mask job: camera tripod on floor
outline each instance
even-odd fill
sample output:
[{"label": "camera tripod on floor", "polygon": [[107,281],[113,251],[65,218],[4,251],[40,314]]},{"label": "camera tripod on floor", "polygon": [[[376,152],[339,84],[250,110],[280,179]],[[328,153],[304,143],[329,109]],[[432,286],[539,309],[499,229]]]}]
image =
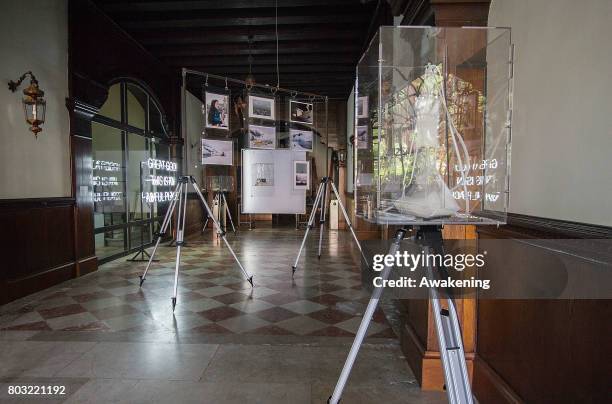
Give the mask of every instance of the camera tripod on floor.
[{"label": "camera tripod on floor", "polygon": [[[213,203],[217,203],[218,209],[220,209],[222,204],[226,213],[229,218],[232,229],[234,234],[236,233],[236,229],[234,225],[231,213],[229,209],[227,201],[225,197],[225,192],[221,191],[216,191],[213,199]],[[209,220],[211,216],[207,216],[206,220],[202,229],[203,233],[207,227]],[[218,215],[221,216],[220,210]]]},{"label": "camera tripod on floor", "polygon": [[340,197],[336,187],[331,178],[326,176],[321,179],[312,209],[308,222],[305,234],[303,239],[294,264],[292,268],[293,275],[297,269],[298,262],[300,257],[310,230],[314,227],[314,222],[318,206],[320,209],[320,228],[318,250],[318,257],[320,260],[324,224],[326,216],[326,198],[328,185],[330,185],[337,199],[342,212],[345,219],[365,263],[369,267],[368,261],[365,256],[359,241],[355,233],[350,220]]},{"label": "camera tripod on floor", "polygon": [[[436,288],[429,287],[429,297],[432,305],[445,380],[445,386],[450,404],[473,404],[473,398],[466,365],[460,327],[451,291],[442,291],[446,296],[442,297]],[[383,292],[383,287],[375,287],[336,385],[332,395],[328,400],[328,404],[335,404],[339,402],[358,353],[365,337],[369,325]],[[417,230],[416,240],[420,242],[425,254],[434,253],[443,254],[443,248],[441,230],[436,226],[423,226]],[[401,242],[408,230],[404,228],[398,230],[387,255],[393,256],[399,251]],[[382,283],[387,280],[393,267],[385,265],[381,275]],[[427,278],[434,280],[435,276],[431,265],[427,259]],[[446,268],[442,266],[437,268],[442,279],[448,276]],[[448,309],[442,309],[439,299],[447,298]]]},{"label": "camera tripod on floor", "polygon": [[246,279],[253,288],[253,276],[248,274],[240,262],[227,240],[224,232],[213,215],[195,180],[192,176],[182,176],[178,180],[173,199],[171,201],[161,226],[160,232],[156,234],[156,242],[144,272],[140,277],[140,285],[141,287],[146,278],[147,273],[153,260],[162,237],[170,224],[173,213],[178,204],[176,225],[177,223],[176,236],[176,255],[174,284],[172,300],[173,312],[176,305],[177,296],[181,249],[184,244],[184,232],[187,213],[187,193],[188,185],[191,184],[195,190],[206,210],[208,215],[213,221],[221,238],[222,238]]}]

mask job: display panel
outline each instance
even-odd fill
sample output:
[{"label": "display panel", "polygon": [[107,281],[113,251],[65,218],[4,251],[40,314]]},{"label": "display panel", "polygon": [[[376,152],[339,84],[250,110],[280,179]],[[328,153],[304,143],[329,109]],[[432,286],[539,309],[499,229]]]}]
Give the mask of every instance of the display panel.
[{"label": "display panel", "polygon": [[510,133],[512,68],[510,30],[502,28],[381,27],[357,66],[355,126],[357,142],[355,161],[356,209],[358,215],[370,221],[392,224],[505,223],[508,197],[508,170]]},{"label": "display panel", "polygon": [[268,150],[242,149],[242,213],[249,214],[301,214],[305,213],[306,190],[302,188],[298,189],[294,188],[294,162],[306,163],[306,152],[296,152],[288,150]]}]

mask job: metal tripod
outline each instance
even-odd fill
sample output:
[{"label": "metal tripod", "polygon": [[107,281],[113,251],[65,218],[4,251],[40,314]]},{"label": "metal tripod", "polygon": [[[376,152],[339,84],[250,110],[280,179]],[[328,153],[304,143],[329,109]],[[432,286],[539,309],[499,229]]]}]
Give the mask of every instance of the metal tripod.
[{"label": "metal tripod", "polygon": [[172,215],[178,204],[177,218],[176,243],[176,255],[174,285],[172,300],[173,312],[176,305],[181,248],[184,244],[184,232],[187,213],[187,188],[190,183],[195,190],[210,217],[217,228],[219,234],[225,243],[246,279],[253,288],[253,276],[249,275],[243,267],[227,240],[225,236],[225,232],[221,229],[219,224],[213,215],[195,180],[192,176],[183,176],[178,179],[177,186],[175,190],[174,197],[171,201],[161,226],[160,232],[156,234],[157,239],[149,260],[144,272],[140,277],[140,285],[141,287],[155,255],[161,239],[170,224]]},{"label": "metal tripod", "polygon": [[[236,229],[233,222],[232,216],[230,211],[223,191],[217,191],[213,199],[215,201],[220,205],[221,205],[222,203],[225,208],[226,213],[229,218],[232,229],[234,234],[236,233]],[[208,216],[204,224],[202,231],[204,231],[207,227],[210,217],[211,216]]]},{"label": "metal tripod", "polygon": [[[439,292],[434,288],[429,288],[429,296],[432,303],[445,380],[447,395],[450,404],[473,404],[473,398],[466,365],[459,323],[453,301],[449,292],[447,298],[449,310],[441,309]],[[377,287],[373,292],[350,350],[332,395],[328,400],[328,403],[335,404],[339,402],[359,350],[367,331],[368,327],[383,291],[383,287]],[[422,241],[424,254],[432,252],[442,253],[442,240],[440,230],[433,230],[426,225],[424,230],[420,228],[416,238]],[[400,229],[396,234],[388,254],[395,255],[408,229]],[[392,266],[385,266],[381,274],[383,282],[388,279]],[[433,269],[427,262],[427,275],[430,279],[434,279]],[[445,268],[437,268],[445,275]]]},{"label": "metal tripod", "polygon": [[337,199],[342,212],[363,259],[366,264],[369,268],[369,264],[355,233],[350,220],[335,185],[330,177],[323,177],[320,182],[310,216],[308,222],[305,234],[303,239],[294,264],[292,267],[292,272],[295,273],[298,263],[300,257],[310,230],[314,227],[314,222],[317,210],[320,204],[320,228],[318,250],[318,257],[320,260],[324,224],[326,216],[326,204],[327,186],[330,185]]}]

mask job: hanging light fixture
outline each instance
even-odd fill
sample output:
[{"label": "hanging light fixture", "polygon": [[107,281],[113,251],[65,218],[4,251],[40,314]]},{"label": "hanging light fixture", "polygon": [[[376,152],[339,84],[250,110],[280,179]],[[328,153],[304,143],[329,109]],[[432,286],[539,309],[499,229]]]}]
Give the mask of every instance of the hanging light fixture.
[{"label": "hanging light fixture", "polygon": [[39,88],[37,80],[30,70],[19,78],[17,82],[11,80],[8,84],[9,88],[12,92],[15,92],[19,86],[28,75],[30,76],[30,85],[26,88],[23,91],[24,96],[22,100],[26,122],[30,125],[30,130],[37,136],[40,131],[42,131],[41,125],[45,122],[46,102],[44,99],[44,92]]},{"label": "hanging light fixture", "polygon": [[247,86],[252,87],[255,83],[255,79],[252,73],[252,65],[253,61],[252,50],[253,36],[249,34],[248,38],[249,48],[249,54],[248,58],[249,66],[249,72],[245,79],[245,82]]}]

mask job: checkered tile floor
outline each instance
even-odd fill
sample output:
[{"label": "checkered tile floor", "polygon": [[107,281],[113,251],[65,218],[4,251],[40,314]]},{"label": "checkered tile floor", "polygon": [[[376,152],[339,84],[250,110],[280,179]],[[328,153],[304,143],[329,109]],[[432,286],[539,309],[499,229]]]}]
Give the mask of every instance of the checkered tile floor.
[{"label": "checkered tile floor", "polygon": [[[173,317],[171,305],[176,248],[163,245],[158,251],[159,262],[154,263],[142,288],[137,284],[145,264],[128,262],[123,258],[101,266],[97,272],[59,285],[0,309],[0,329],[13,330],[119,331],[142,332],[168,331],[177,333],[186,332],[217,334],[245,334],[349,337],[354,335],[370,295],[362,288],[358,252],[348,232],[324,232],[321,260],[317,259],[318,231],[309,237],[294,279],[291,275],[291,267],[305,231],[285,228],[260,228],[227,236],[246,270],[254,276],[254,289],[244,278],[228,250],[208,232],[203,236],[188,240],[188,246],[183,248],[176,310]],[[368,330],[369,337],[394,337],[393,331],[380,308]]]}]

